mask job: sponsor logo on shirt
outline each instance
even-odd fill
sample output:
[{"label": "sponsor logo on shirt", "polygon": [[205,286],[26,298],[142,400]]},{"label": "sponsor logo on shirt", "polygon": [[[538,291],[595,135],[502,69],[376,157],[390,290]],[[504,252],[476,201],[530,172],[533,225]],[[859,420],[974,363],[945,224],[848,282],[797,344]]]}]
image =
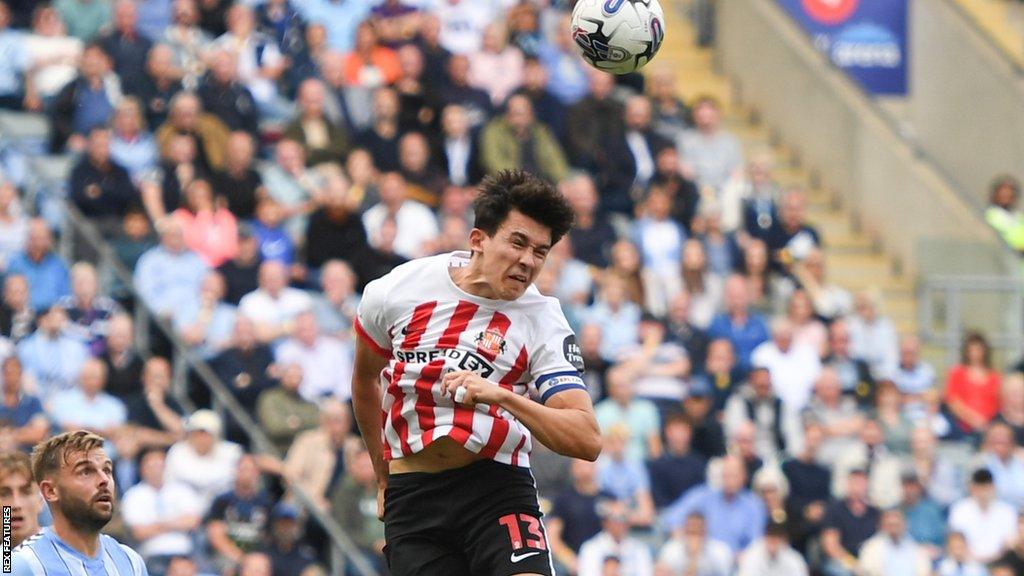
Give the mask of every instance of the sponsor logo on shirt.
[{"label": "sponsor logo on shirt", "polygon": [[396,350],[394,354],[398,361],[414,364],[424,364],[432,362],[438,359],[447,359],[446,364],[454,364],[458,369],[476,372],[482,377],[487,378],[497,370],[486,359],[474,352],[470,352],[454,348],[449,349],[415,350]]}]

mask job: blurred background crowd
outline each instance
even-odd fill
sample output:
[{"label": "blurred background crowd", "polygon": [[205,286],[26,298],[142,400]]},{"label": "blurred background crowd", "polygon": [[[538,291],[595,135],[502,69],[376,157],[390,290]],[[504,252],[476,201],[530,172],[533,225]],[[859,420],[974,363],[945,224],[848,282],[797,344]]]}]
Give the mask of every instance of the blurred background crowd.
[{"label": "blurred background crowd", "polygon": [[[0,449],[24,451],[53,432],[87,427],[108,437],[122,498],[116,530],[134,544],[154,574],[307,575],[331,571],[329,537],[308,506],[329,514],[377,569],[385,573],[372,467],[353,427],[349,405],[354,316],[362,286],[410,258],[463,249],[471,226],[474,186],[486,173],[517,166],[554,182],[575,208],[577,227],[553,249],[536,287],[560,300],[579,340],[606,447],[598,463],[567,460],[538,447],[533,461],[558,572],[586,576],[767,576],[815,573],[830,576],[1020,576],[1024,571],[1024,365],[997,366],[982,332],[965,337],[959,362],[946,366],[926,362],[915,334],[898,332],[879,290],[851,290],[831,280],[823,247],[829,240],[808,218],[806,191],[778,184],[770,151],[746,149],[722,123],[722,105],[715,97],[680,98],[674,71],[655,62],[644,74],[614,77],[588,69],[573,51],[565,3],[523,0],[239,0],[4,0],[0,2],[0,104],[9,118],[46,118],[46,142],[6,142],[0,160],[0,347],[2,386]],[[995,183],[990,223],[1011,235],[1020,231],[1016,180]],[[194,372],[205,365],[270,442],[262,448]],[[174,329],[170,336],[137,323],[140,306]],[[64,171],[34,175],[32,159],[64,158]],[[104,258],[112,255],[133,277],[112,275]],[[178,346],[188,347],[191,363],[180,363]]]}]

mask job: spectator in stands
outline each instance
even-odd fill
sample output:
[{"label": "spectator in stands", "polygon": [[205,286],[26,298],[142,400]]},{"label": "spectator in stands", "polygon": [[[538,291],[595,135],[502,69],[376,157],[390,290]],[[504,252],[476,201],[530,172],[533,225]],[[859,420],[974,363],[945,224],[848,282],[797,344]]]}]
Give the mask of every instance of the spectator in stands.
[{"label": "spectator in stands", "polygon": [[493,106],[497,107],[502,105],[513,91],[522,84],[524,69],[523,53],[519,48],[508,43],[508,33],[504,23],[492,22],[483,29],[481,50],[467,53],[469,58],[469,84],[488,93]]},{"label": "spectator in stands", "polygon": [[633,393],[638,397],[654,403],[660,415],[665,415],[673,411],[686,394],[686,381],[691,371],[691,365],[686,349],[677,343],[666,340],[666,326],[654,317],[646,315],[641,317],[638,332],[640,344],[624,354],[620,364],[615,370],[625,372],[627,380],[632,381]]},{"label": "spectator in stands", "polygon": [[6,268],[7,264],[14,255],[23,249],[26,241],[29,218],[24,212],[19,199],[18,192],[13,183],[0,181],[0,271]]},{"label": "spectator in stands", "polygon": [[[270,368],[273,363],[273,355],[270,347],[257,340],[255,324],[251,320],[239,314],[236,319],[232,335],[230,346],[210,361],[211,367],[220,380],[226,384],[228,389],[250,417],[256,418],[256,405],[259,395],[274,384]],[[227,421],[226,437],[233,442],[245,443],[248,438],[237,422],[230,417]]]},{"label": "spectator in stands", "polygon": [[378,267],[373,261],[373,251],[368,243],[366,230],[362,220],[359,216],[357,202],[347,179],[340,173],[329,178],[325,187],[323,200],[319,207],[312,213],[306,233],[305,243],[306,263],[309,268],[315,270],[320,269],[328,261],[334,259],[345,259],[353,265],[364,280],[369,276],[377,277],[371,271]]},{"label": "spectator in stands", "polygon": [[733,436],[740,427],[749,423],[755,427],[757,434],[755,451],[764,459],[769,459],[786,451],[787,447],[792,447],[799,438],[798,423],[794,409],[786,405],[785,401],[777,394],[774,388],[775,378],[767,367],[755,366],[749,374],[747,385],[741,388],[726,401],[722,422],[727,436]]},{"label": "spectator in stands", "polygon": [[693,105],[694,128],[684,131],[677,141],[677,148],[684,159],[684,175],[695,180],[702,187],[710,187],[718,191],[731,180],[741,179],[744,162],[741,148],[737,138],[721,128],[721,104],[712,96],[702,96],[697,98]]},{"label": "spectator in stands", "polygon": [[548,29],[547,39],[537,48],[537,56],[550,75],[549,85],[553,95],[565,106],[570,106],[586,96],[588,91],[588,67],[579,58],[572,36],[562,32],[571,28],[570,15],[564,13],[556,16],[556,24]]},{"label": "spectator in stands", "polygon": [[283,209],[289,235],[294,240],[301,238],[305,232],[309,214],[322,196],[324,180],[321,175],[306,167],[305,152],[301,144],[292,140],[281,140],[275,148],[275,163],[263,171],[262,177],[269,197],[277,201]]},{"label": "spectator in stands", "polygon": [[627,299],[625,283],[620,277],[606,274],[601,281],[601,289],[595,302],[584,313],[584,322],[600,325],[601,329],[601,355],[608,362],[617,362],[623,351],[635,346],[639,339],[640,307]]},{"label": "spectator in stands", "polygon": [[82,429],[89,430],[109,439],[115,437],[127,420],[127,412],[124,402],[104,392],[107,376],[104,364],[99,359],[89,358],[81,365],[78,387],[53,393],[47,401],[47,412],[57,429],[64,432]]},{"label": "spectator in stands", "polygon": [[117,76],[112,73],[110,58],[99,44],[90,44],[84,49],[77,77],[66,85],[56,97],[50,109],[51,126],[50,149],[51,153],[59,153],[67,149],[74,152],[83,151],[86,147],[86,136],[93,128],[105,125],[110,119],[121,97],[121,89]]},{"label": "spectator in stands", "polygon": [[739,556],[737,576],[808,576],[808,567],[802,556],[795,550],[789,546],[786,526],[773,520],[768,523],[763,538],[754,542]]},{"label": "spectator in stands", "polygon": [[734,553],[744,548],[762,535],[767,517],[764,505],[755,495],[745,488],[746,474],[742,460],[734,456],[727,456],[722,459],[720,467],[720,488],[707,483],[692,489],[662,512],[661,522],[664,529],[671,531],[682,527],[687,517],[694,512],[702,514],[707,522],[707,533],[711,538],[727,544]]},{"label": "spectator in stands", "polygon": [[480,158],[480,147],[475,134],[471,131],[466,111],[462,106],[455,104],[444,107],[441,116],[442,137],[439,153],[435,157],[441,172],[455,186],[465,186],[478,181],[484,176]]},{"label": "spectator in stands", "polygon": [[875,396],[875,404],[871,416],[881,426],[886,439],[886,446],[889,451],[902,456],[909,453],[909,440],[914,424],[908,417],[903,409],[902,398],[894,383],[889,379],[882,379],[878,385]]},{"label": "spectator in stands", "polygon": [[310,310],[298,314],[294,319],[295,329],[293,335],[278,346],[275,352],[276,362],[280,364],[297,364],[302,367],[304,375],[299,393],[306,400],[315,402],[326,397],[333,397],[346,402],[351,396],[351,385],[352,365],[354,353],[350,344],[334,336],[320,333],[316,315]]},{"label": "spectator in stands", "polygon": [[620,501],[608,501],[599,508],[602,528],[601,532],[583,543],[579,552],[576,573],[582,576],[601,576],[606,573],[603,568],[607,559],[613,557],[619,561],[623,567],[628,567],[628,574],[635,576],[654,576],[653,563],[649,548],[645,543],[629,534],[629,512],[627,503]]},{"label": "spectator in stands", "polygon": [[67,35],[67,28],[56,9],[45,4],[37,7],[33,10],[21,12],[14,10],[14,21],[31,18],[31,31],[20,37],[28,56],[28,69],[24,71],[24,99],[17,104],[28,111],[40,112],[49,107],[57,93],[76,76],[79,62],[83,49],[82,40]]},{"label": "spectator in stands", "polygon": [[988,576],[988,571],[984,564],[971,557],[964,534],[953,531],[947,536],[946,553],[936,567],[936,576]]},{"label": "spectator in stands", "polygon": [[437,15],[431,11],[424,11],[416,31],[414,40],[411,44],[417,47],[423,56],[424,62],[424,78],[434,91],[444,81],[445,69],[451,56],[450,52],[440,43],[441,23]]},{"label": "spectator in stands", "polygon": [[992,367],[991,350],[988,342],[982,334],[973,332],[966,335],[962,343],[960,363],[949,370],[945,391],[945,402],[951,413],[957,418],[957,423],[965,433],[980,434],[999,410],[1000,373]]},{"label": "spectator in stands", "polygon": [[736,270],[742,258],[742,252],[732,232],[723,229],[723,211],[721,203],[710,199],[701,205],[697,218],[693,220],[691,228],[703,244],[705,251],[708,255],[708,266],[711,272],[720,277],[725,277]]},{"label": "spectator in stands", "polygon": [[281,502],[275,505],[271,512],[267,538],[268,542],[262,549],[270,557],[272,568],[271,574],[283,576],[315,576],[323,573],[316,565],[316,555],[309,545],[301,542],[300,537],[299,511],[290,504]]},{"label": "spectator in stands", "polygon": [[769,315],[779,308],[784,296],[793,288],[788,280],[773,273],[770,266],[767,247],[763,241],[758,239],[748,239],[744,252],[739,272],[748,284],[750,307],[755,312]]},{"label": "spectator in stands", "polygon": [[688,417],[693,424],[693,446],[695,451],[706,459],[716,458],[726,453],[724,430],[719,420],[719,415],[714,410],[713,390],[707,379],[701,376],[697,376],[690,379],[688,394],[682,405],[684,415]]},{"label": "spectator in stands", "polygon": [[172,213],[171,217],[178,222],[181,227],[186,246],[200,256],[208,267],[215,268],[235,257],[238,248],[237,241],[238,237],[237,220],[228,209],[216,203],[210,181],[203,179],[196,179],[191,182],[186,190],[184,205]]},{"label": "spectator in stands", "polygon": [[0,63],[0,109],[6,109],[19,110],[23,108],[28,86],[25,79],[31,65],[30,55],[24,42],[23,32],[8,28],[11,22],[11,12],[6,3],[0,3],[0,49],[6,56]]},{"label": "spectator in stands", "polygon": [[675,141],[681,136],[685,129],[692,127],[693,123],[691,112],[688,106],[677,94],[677,78],[671,67],[664,66],[654,69],[647,79],[648,92],[651,102],[654,129],[664,138]]},{"label": "spectator in stands", "polygon": [[302,365],[295,363],[285,363],[281,368],[280,384],[261,393],[257,401],[256,412],[261,427],[280,452],[285,453],[299,433],[316,427],[319,420],[319,410],[315,404],[303,398],[299,391],[304,387],[305,375]]},{"label": "spectator in stands", "polygon": [[942,551],[942,547],[946,537],[946,525],[944,509],[925,493],[916,471],[909,469],[904,471],[901,477],[903,497],[900,507],[905,516],[909,535],[926,550],[930,559],[934,560],[940,558]]},{"label": "spectator in stands", "polygon": [[770,372],[778,395],[788,409],[795,411],[802,410],[809,401],[816,377],[821,371],[819,352],[805,344],[795,341],[793,324],[788,318],[776,317],[771,324],[772,339],[759,345],[752,353],[751,360],[755,366],[765,366]]},{"label": "spectator in stands", "polygon": [[298,314],[311,308],[313,302],[307,292],[288,286],[288,271],[282,263],[273,261],[265,261],[260,265],[259,276],[259,288],[243,297],[239,305],[239,313],[254,322],[260,341],[271,342],[291,334],[294,330],[295,319]]},{"label": "spectator in stands", "polygon": [[197,95],[191,92],[180,92],[173,95],[169,105],[169,114],[166,121],[155,131],[162,159],[175,160],[171,154],[171,144],[175,136],[181,135],[192,136],[198,151],[197,159],[205,174],[224,168],[226,145],[230,137],[230,132],[226,125],[215,116],[203,110],[201,102]]},{"label": "spectator in stands", "polygon": [[370,13],[371,7],[363,4],[337,3],[330,0],[313,0],[313,1],[297,3],[295,7],[304,20],[311,24],[322,24],[327,28],[330,47],[333,51],[346,52],[353,49],[358,25],[365,20]]},{"label": "spectator in stands", "polygon": [[146,562],[147,568],[161,574],[175,557],[194,555],[194,546],[191,534],[200,524],[202,512],[199,508],[200,501],[194,491],[186,485],[165,481],[166,454],[161,450],[154,449],[146,452],[140,458],[140,482],[127,490],[122,497],[124,523],[130,531],[133,539],[139,543],[138,551]]},{"label": "spectator in stands", "polygon": [[823,360],[823,365],[834,370],[839,379],[842,393],[853,398],[862,405],[869,402],[875,391],[875,381],[871,374],[870,367],[862,358],[851,356],[851,339],[848,321],[844,319],[837,319],[828,326],[828,344],[827,353]]},{"label": "spectator in stands", "polygon": [[206,534],[215,563],[224,567],[233,566],[241,562],[247,553],[257,550],[263,543],[263,539],[269,524],[273,503],[261,484],[261,471],[255,457],[244,453],[238,459],[231,488],[214,499],[204,520]]},{"label": "spectator in stands", "polygon": [[111,131],[102,126],[95,126],[88,133],[87,149],[72,171],[70,185],[70,194],[75,206],[99,228],[100,232],[109,236],[116,230],[131,204],[138,201],[138,193],[128,172],[123,167],[111,160]]},{"label": "spectator in stands", "polygon": [[184,78],[191,87],[196,86],[206,67],[205,56],[213,39],[211,35],[199,26],[199,11],[195,0],[175,0],[172,9],[172,23],[161,30],[162,41],[173,50],[175,65],[181,72]]},{"label": "spectator in stands", "polygon": [[824,357],[828,352],[828,335],[825,325],[815,317],[813,306],[810,297],[806,291],[798,288],[789,297],[786,314],[792,324],[794,344],[807,346],[816,352],[819,357]]},{"label": "spectator in stands", "polygon": [[259,249],[259,257],[261,262],[276,261],[288,267],[294,263],[295,255],[295,242],[283,225],[285,214],[285,210],[279,202],[273,198],[268,196],[259,200],[256,207],[256,219],[250,223],[251,229],[256,238]]},{"label": "spectator in stands", "polygon": [[628,450],[631,432],[626,424],[618,423],[603,431],[604,437],[604,452],[598,463],[598,480],[602,489],[614,495],[616,499],[625,502],[630,508],[629,522],[631,526],[648,527],[654,522],[655,511],[650,491],[650,480],[642,459],[634,456]]},{"label": "spectator in stands", "polygon": [[242,222],[238,227],[238,250],[234,258],[222,264],[216,269],[225,282],[225,294],[224,298],[227,303],[237,306],[244,295],[258,289],[258,270],[260,262],[260,255],[258,241],[254,234],[253,227],[246,222]]},{"label": "spectator in stands", "polygon": [[921,342],[915,335],[909,334],[901,337],[899,347],[899,362],[893,374],[892,378],[903,398],[904,405],[910,414],[917,419],[923,416],[924,404],[924,393],[935,389],[935,371],[931,364],[921,359]]},{"label": "spectator in stands", "polygon": [[[691,306],[692,298],[688,292],[682,291],[670,300],[667,315],[667,322],[669,338],[681,344],[687,351],[695,371],[706,370],[705,361],[708,355],[709,341],[704,331],[693,323]],[[732,371],[735,366],[735,357],[733,354],[727,370]],[[732,354],[731,344],[729,344],[729,353]],[[721,373],[716,369],[715,374]]]},{"label": "spectator in stands", "polygon": [[552,509],[545,521],[549,545],[556,562],[572,573],[578,573],[578,554],[583,543],[599,533],[601,529],[599,510],[607,501],[612,499],[612,495],[602,490],[597,480],[597,466],[592,462],[581,460],[573,460],[571,466],[572,482],[555,497]]},{"label": "spectator in stands", "polygon": [[793,544],[798,550],[805,551],[810,539],[820,531],[826,505],[830,499],[831,491],[830,482],[831,470],[820,463],[818,456],[824,437],[822,426],[813,420],[806,420],[803,426],[803,446],[796,456],[785,460],[780,467],[790,488],[786,504],[789,517],[788,527],[793,538]]},{"label": "spectator in stands", "polygon": [[323,263],[320,274],[320,293],[314,295],[313,312],[321,332],[345,340],[350,339],[360,297],[356,292],[356,276],[350,265],[345,260],[333,259]]},{"label": "spectator in stands", "polygon": [[1009,574],[1018,575],[1024,567],[1024,513],[1019,513],[1018,518],[1017,529],[1018,535],[1013,544],[996,562],[994,566],[1004,566],[1009,568]]},{"label": "spectator in stands", "polygon": [[161,160],[159,169],[154,178],[140,183],[142,205],[152,221],[158,223],[185,203],[186,191],[195,180],[209,178],[210,173],[198,156],[197,141],[190,135],[179,134],[172,136],[168,148],[167,157]]},{"label": "spectator in stands", "polygon": [[926,550],[907,533],[906,520],[902,511],[898,509],[889,509],[882,512],[878,533],[864,542],[860,551],[857,564],[857,572],[866,576],[886,576],[892,574],[912,576],[931,576],[931,563]]},{"label": "spectator in stands", "polygon": [[59,0],[54,6],[68,27],[69,34],[83,41],[90,41],[100,29],[110,21],[111,11],[111,2],[101,2],[95,3],[84,0]]},{"label": "spectator in stands", "polygon": [[350,410],[346,404],[333,399],[326,399],[320,407],[319,427],[299,433],[288,449],[283,468],[283,475],[290,486],[301,488],[308,495],[314,499],[314,504],[327,510],[333,489],[338,487],[347,475],[346,470],[349,466],[346,453],[352,423]]},{"label": "spectator in stands", "polygon": [[731,341],[736,352],[739,366],[744,371],[749,370],[754,349],[769,338],[768,326],[762,316],[749,312],[749,296],[745,279],[737,274],[728,278],[724,287],[724,298],[725,312],[717,314],[706,332],[711,339],[725,338]]},{"label": "spectator in stands", "polygon": [[881,309],[881,294],[876,290],[862,292],[857,295],[855,301],[855,313],[848,318],[851,341],[851,354],[866,361],[869,365],[873,377],[878,378],[891,374],[898,363],[898,339],[894,322],[888,317],[883,315]]},{"label": "spectator in stands", "polygon": [[29,300],[29,282],[23,275],[15,274],[9,274],[4,278],[3,289],[3,300],[0,304],[0,334],[15,344],[36,330],[36,313],[32,308],[32,304]]},{"label": "spectator in stands", "polygon": [[841,454],[833,465],[833,484],[832,491],[835,496],[842,497],[846,487],[842,481],[851,470],[864,469],[868,475],[868,496],[871,503],[881,508],[887,508],[897,505],[902,497],[900,480],[901,470],[900,458],[889,451],[885,444],[884,432],[877,420],[865,419],[859,431],[859,442]]},{"label": "spectator in stands", "polygon": [[525,95],[516,94],[511,96],[506,104],[506,113],[488,123],[481,134],[481,159],[484,169],[489,172],[515,168],[526,168],[553,182],[558,182],[567,176],[568,167],[564,153],[549,129],[536,121],[531,101]]},{"label": "spectator in stands", "polygon": [[796,263],[792,268],[793,273],[802,288],[810,295],[817,315],[827,320],[834,320],[847,315],[853,311],[853,299],[848,291],[828,280],[824,254],[820,248],[816,247],[808,251],[801,262]]},{"label": "spectator in stands", "polygon": [[[670,217],[670,197],[664,189],[653,187],[649,191],[640,209],[640,217],[633,223],[632,238],[641,255],[645,291],[644,298],[645,308],[657,316],[664,315],[668,300],[681,289],[679,269],[683,254],[683,246],[686,241],[686,231]],[[703,280],[703,275],[698,273],[699,279]]]},{"label": "spectator in stands", "polygon": [[1002,501],[1012,505],[1018,509],[1024,508],[1024,460],[1021,456],[1020,446],[1016,445],[1012,429],[1007,425],[1000,423],[993,423],[986,431],[981,453],[981,464],[992,473],[996,490],[996,496]]},{"label": "spectator in stands", "polygon": [[989,206],[986,210],[985,215],[986,222],[1001,235],[1005,242],[1016,251],[1024,250],[1024,215],[1017,206],[1020,193],[1020,182],[1011,175],[1002,175],[995,178],[990,185]]},{"label": "spectator in stands", "polygon": [[[770,252],[772,267],[775,272],[783,274],[790,274],[795,263],[802,262],[809,257],[815,248],[821,248],[821,239],[817,230],[806,222],[806,195],[802,190],[795,188],[787,191],[780,200],[779,217],[768,232],[764,240]],[[813,279],[821,283],[824,279],[822,270],[822,280]]]},{"label": "spectator in stands", "polygon": [[[158,156],[156,141],[147,129],[140,101],[133,97],[124,97],[116,107],[112,123],[112,129],[110,134],[109,155],[113,165],[123,167],[136,185],[145,178],[151,178],[157,166]],[[103,169],[105,163],[100,163],[93,169]]]},{"label": "spectator in stands", "polygon": [[[613,160],[605,169],[615,166],[624,168],[620,185],[622,189],[645,190],[656,173],[656,156],[661,149],[672,144],[656,132],[653,126],[653,107],[651,102],[646,96],[634,96],[626,101],[624,112],[624,127],[623,140],[611,144],[622,157]],[[614,182],[614,175],[609,175],[608,182]]]},{"label": "spectator in stands", "polygon": [[30,336],[22,340],[17,347],[17,353],[27,374],[36,381],[36,392],[45,406],[56,393],[74,388],[79,378],[79,373],[89,354],[87,347],[66,331],[67,318],[62,308],[54,305],[38,316],[38,329]]},{"label": "spectator in stands", "polygon": [[128,396],[136,391],[143,367],[143,363],[134,344],[134,326],[131,316],[122,312],[118,312],[111,316],[105,324],[105,340],[103,349],[98,358],[104,362],[108,374],[106,391],[121,400],[126,400]]},{"label": "spectator in stands", "polygon": [[[721,309],[724,291],[722,278],[710,270],[704,245],[697,239],[690,239],[684,243],[682,252],[681,273],[676,275],[681,278],[683,290],[689,294],[689,317],[696,326],[707,328],[711,323],[717,311]],[[652,192],[658,189],[652,187]]]},{"label": "spectator in stands", "polygon": [[377,494],[377,486],[370,456],[361,444],[355,444],[349,447],[347,458],[351,462],[350,471],[337,479],[337,486],[331,493],[331,511],[333,516],[340,519],[343,526],[359,548],[378,568],[383,568],[384,527],[383,523],[376,518],[373,508],[367,505],[368,502],[376,502]]},{"label": "spectator in stands", "polygon": [[403,45],[413,40],[419,27],[424,14],[417,7],[399,0],[386,0],[372,9],[370,19],[381,38],[382,42],[391,47]]},{"label": "spectator in stands", "polygon": [[22,364],[17,356],[12,355],[5,358],[0,365],[0,376],[2,376],[2,388],[3,396],[0,405],[0,418],[9,429],[16,447],[21,450],[26,451],[45,439],[49,431],[48,418],[39,399],[25,390]]},{"label": "spectator in stands", "polygon": [[223,493],[230,488],[235,479],[236,472],[242,452],[238,445],[221,439],[222,426],[221,419],[216,413],[210,410],[201,409],[191,414],[185,424],[186,437],[176,443],[168,450],[166,463],[165,482],[182,482],[197,492],[202,511],[208,510],[215,497]]},{"label": "spectator in stands", "polygon": [[136,265],[134,276],[134,282],[139,294],[147,306],[154,312],[162,316],[169,317],[177,310],[185,307],[196,298],[208,269],[201,257],[186,246],[182,226],[174,218],[161,222],[161,243],[143,254]]},{"label": "spectator in stands", "polygon": [[[162,127],[167,120],[172,101],[177,94],[183,90],[183,86],[178,74],[178,69],[175,65],[175,51],[166,44],[157,44],[149,52],[144,76],[137,95],[144,109],[147,123],[151,128]],[[178,0],[186,3],[190,0]]]},{"label": "spectator in stands", "polygon": [[959,467],[946,457],[937,453],[937,443],[935,434],[926,426],[920,426],[915,428],[911,434],[911,463],[921,482],[926,494],[945,508],[949,506],[962,496],[964,483]]},{"label": "spectator in stands", "polygon": [[62,258],[53,252],[53,236],[46,222],[37,218],[29,221],[24,251],[15,254],[8,263],[6,274],[23,276],[27,281],[29,288],[29,303],[34,310],[41,311],[48,308],[70,292],[69,272]]},{"label": "spectator in stands", "polygon": [[311,166],[327,162],[338,162],[347,156],[350,149],[351,140],[346,128],[327,117],[325,110],[326,86],[319,80],[311,78],[303,81],[298,87],[297,101],[300,115],[285,128],[284,137],[300,143],[305,150],[307,164]]},{"label": "spectator in stands", "polygon": [[[141,256],[154,247],[158,243],[149,220],[144,210],[134,209],[128,212],[122,221],[121,229],[110,241],[111,249],[114,255],[130,273],[134,271]],[[116,276],[110,289],[110,295],[121,301],[129,300],[128,289]]]},{"label": "spectator in stands", "polygon": [[[690,381],[695,378],[702,379],[708,383],[711,389],[712,399],[712,411],[717,417],[723,413],[728,401],[736,392],[743,382],[744,377],[739,371],[736,365],[736,359],[731,343],[724,339],[718,339],[709,344],[704,340],[693,340],[698,347],[696,352],[705,356],[705,360],[701,366],[694,366]],[[689,350],[690,347],[685,340],[680,342]],[[691,363],[696,365],[696,360]]]},{"label": "spectator in stands", "polygon": [[1019,373],[1015,373],[1006,377],[1003,383],[1000,406],[1000,411],[992,421],[1006,424],[1013,431],[1015,443],[1019,446],[1024,446],[1024,377]]},{"label": "spectator in stands", "polygon": [[184,343],[191,346],[200,358],[208,360],[214,357],[229,346],[232,333],[236,322],[237,310],[235,306],[224,301],[226,290],[224,278],[217,271],[210,271],[204,278],[197,298],[188,306],[174,312],[173,323]]},{"label": "spectator in stands", "polygon": [[398,170],[398,141],[401,136],[398,121],[400,109],[400,104],[397,92],[390,88],[384,87],[374,90],[372,100],[372,124],[368,129],[357,135],[356,143],[370,152],[375,166],[382,171]]},{"label": "spectator in stands", "polygon": [[543,63],[534,56],[529,56],[525,59],[522,85],[515,91],[529,97],[535,111],[538,120],[548,126],[560,141],[564,141],[565,135],[565,122],[566,108],[560,100],[553,94],[549,79],[549,71],[545,68]]},{"label": "spectator in stands", "polygon": [[371,22],[365,21],[357,26],[355,36],[355,44],[352,50],[346,53],[343,65],[346,84],[368,89],[373,89],[392,84],[401,76],[401,67],[397,54],[390,48],[380,45],[377,34]]},{"label": "spectator in stands", "polygon": [[132,94],[136,93],[142,82],[147,54],[153,44],[138,28],[138,6],[131,0],[117,0],[113,6],[112,28],[97,38],[97,42],[112,59],[114,71],[120,79],[124,92]]},{"label": "spectator in stands", "polygon": [[866,471],[862,468],[850,470],[845,476],[845,496],[830,503],[824,513],[821,546],[823,554],[822,572],[828,576],[841,576],[854,574],[858,555],[864,542],[874,534],[880,518],[880,511],[868,502],[868,480]]},{"label": "spectator in stands", "polygon": [[112,299],[107,296],[99,294],[99,281],[96,269],[88,262],[79,262],[72,267],[70,272],[72,288],[72,294],[59,299],[58,304],[65,312],[69,321],[67,328],[68,334],[77,338],[88,346],[91,355],[97,357],[102,356],[105,352],[108,324],[112,317],[121,311],[121,307]]},{"label": "spectator in stands", "polygon": [[561,190],[572,206],[575,218],[573,227],[568,236],[572,244],[574,257],[587,264],[601,268],[608,266],[609,251],[616,238],[616,234],[605,214],[598,209],[599,200],[593,179],[583,172],[575,172],[560,183]]},{"label": "spectator in stands", "polygon": [[390,172],[382,175],[379,182],[379,187],[381,202],[368,210],[361,217],[371,245],[378,249],[382,249],[382,229],[387,221],[393,222],[396,228],[393,249],[395,253],[407,259],[422,256],[433,252],[433,244],[438,234],[436,217],[424,204],[407,198],[407,185],[403,177],[398,172]]},{"label": "spectator in stands", "polygon": [[123,435],[131,438],[133,445],[139,449],[158,448],[164,450],[182,438],[185,429],[183,417],[185,410],[171,394],[172,371],[170,363],[162,357],[154,356],[146,360],[140,379],[141,385],[125,399],[130,427],[130,432]]},{"label": "spectator in stands", "polygon": [[818,460],[831,466],[843,454],[856,445],[858,433],[863,426],[864,416],[854,399],[842,394],[841,382],[839,373],[835,368],[825,367],[816,379],[812,398],[801,414],[805,420],[812,420],[820,424],[824,439]]},{"label": "spectator in stands", "polygon": [[719,541],[708,538],[706,519],[698,512],[693,512],[687,516],[681,529],[675,532],[671,538],[660,549],[657,562],[659,569],[666,570],[673,574],[698,574],[702,576],[728,576],[732,573],[734,553],[729,546]]},{"label": "spectator in stands", "polygon": [[661,454],[660,419],[657,406],[651,400],[635,397],[635,377],[628,367],[620,365],[609,371],[606,377],[606,392],[608,397],[595,406],[595,416],[602,432],[608,434],[617,426],[623,426],[628,432],[627,458],[638,462],[657,457]]},{"label": "spectator in stands", "polygon": [[279,47],[273,39],[255,30],[256,22],[252,7],[236,4],[228,10],[226,20],[228,31],[214,41],[213,47],[231,51],[237,56],[237,77],[248,89],[255,101],[261,116],[275,120],[286,118],[290,113],[291,105],[278,94],[276,83],[287,66],[287,62],[282,55]]},{"label": "spectator in stands", "polygon": [[210,64],[209,71],[204,75],[197,89],[197,93],[205,110],[220,119],[229,130],[245,132],[255,137],[258,133],[259,116],[254,96],[239,78],[239,54],[222,47],[209,56]]},{"label": "spectator in stands", "polygon": [[674,502],[690,489],[704,481],[706,470],[706,460],[691,450],[692,430],[692,423],[684,416],[677,414],[668,418],[663,428],[665,439],[665,449],[661,456],[648,462],[647,466],[651,482],[651,492],[655,507],[659,510]]},{"label": "spectator in stands", "polygon": [[956,503],[950,508],[948,521],[949,529],[964,534],[971,557],[986,564],[999,557],[1005,549],[1012,546],[1017,536],[1017,513],[1012,505],[997,499],[993,475],[987,468],[974,470],[970,482],[970,496]]},{"label": "spectator in stands", "polygon": [[217,198],[226,202],[228,210],[241,221],[252,219],[255,214],[257,200],[266,195],[259,172],[254,168],[255,148],[253,137],[246,132],[236,131],[228,139],[224,168],[210,176]]},{"label": "spectator in stands", "polygon": [[[607,144],[621,139],[624,131],[623,106],[611,96],[615,86],[614,77],[608,73],[587,69],[589,81],[587,95],[572,105],[568,110],[567,127],[568,139],[567,150],[569,158],[573,165],[594,172],[599,172],[606,162]],[[603,196],[610,191],[606,189],[605,182],[599,181],[597,185]],[[626,207],[618,206],[613,209],[621,210]]]},{"label": "spectator in stands", "polygon": [[409,197],[433,208],[439,207],[446,182],[444,178],[435,168],[431,160],[431,152],[430,145],[426,136],[419,132],[409,132],[399,139],[399,159],[400,171],[407,183]]}]

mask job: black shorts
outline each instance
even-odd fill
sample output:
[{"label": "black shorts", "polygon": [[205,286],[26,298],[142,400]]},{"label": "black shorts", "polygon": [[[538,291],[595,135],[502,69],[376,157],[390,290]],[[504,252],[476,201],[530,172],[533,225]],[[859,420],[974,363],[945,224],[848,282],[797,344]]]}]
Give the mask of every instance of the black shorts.
[{"label": "black shorts", "polygon": [[508,576],[525,573],[553,576],[550,553],[538,503],[536,485],[529,469],[510,466],[490,460],[481,460],[464,467],[437,473],[410,473],[390,475],[385,495],[385,555],[391,576]]}]

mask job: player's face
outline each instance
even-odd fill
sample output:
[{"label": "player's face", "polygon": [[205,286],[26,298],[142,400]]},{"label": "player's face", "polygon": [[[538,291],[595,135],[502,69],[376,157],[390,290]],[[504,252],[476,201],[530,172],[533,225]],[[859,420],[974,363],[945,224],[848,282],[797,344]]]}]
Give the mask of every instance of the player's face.
[{"label": "player's face", "polygon": [[513,300],[519,298],[534,281],[544,264],[551,247],[551,232],[549,228],[517,211],[513,210],[492,237],[477,231],[470,237],[475,251],[479,251],[483,258],[483,271],[496,299]]},{"label": "player's face", "polygon": [[57,499],[52,502],[65,517],[71,525],[80,529],[97,532],[109,522],[113,514],[115,493],[112,462],[101,447],[85,453],[72,454],[62,469],[56,483]]},{"label": "player's face", "polygon": [[28,477],[21,473],[11,473],[0,480],[0,506],[9,506],[11,510],[11,534],[14,546],[20,543],[39,530],[38,516],[42,502],[37,485]]}]

